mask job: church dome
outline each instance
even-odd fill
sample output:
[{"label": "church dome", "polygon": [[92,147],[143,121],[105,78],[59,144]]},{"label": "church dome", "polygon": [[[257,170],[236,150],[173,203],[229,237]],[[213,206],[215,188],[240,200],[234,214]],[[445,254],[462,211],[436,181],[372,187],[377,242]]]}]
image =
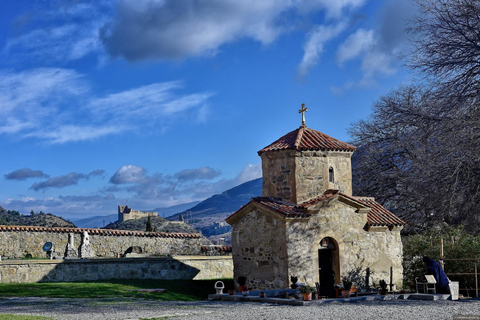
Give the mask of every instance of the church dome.
[{"label": "church dome", "polygon": [[257,152],[260,155],[265,152],[283,150],[315,151],[340,151],[355,152],[356,147],[329,136],[321,132],[311,129],[304,125],[302,125],[297,129],[288,133],[269,145]]}]

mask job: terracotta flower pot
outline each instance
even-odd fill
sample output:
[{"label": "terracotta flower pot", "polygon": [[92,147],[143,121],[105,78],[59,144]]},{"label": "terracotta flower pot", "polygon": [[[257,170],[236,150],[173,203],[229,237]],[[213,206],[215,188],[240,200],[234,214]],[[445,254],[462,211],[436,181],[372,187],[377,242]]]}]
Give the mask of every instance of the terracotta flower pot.
[{"label": "terracotta flower pot", "polygon": [[235,294],[235,290],[228,290],[228,294],[230,295],[234,295]]},{"label": "terracotta flower pot", "polygon": [[303,293],[303,299],[304,301],[308,301],[312,300],[312,293]]},{"label": "terracotta flower pot", "polygon": [[342,297],[345,298],[350,298],[351,295],[351,291],[349,290],[342,290]]},{"label": "terracotta flower pot", "polygon": [[248,291],[248,287],[246,286],[238,286],[238,291],[241,292]]}]

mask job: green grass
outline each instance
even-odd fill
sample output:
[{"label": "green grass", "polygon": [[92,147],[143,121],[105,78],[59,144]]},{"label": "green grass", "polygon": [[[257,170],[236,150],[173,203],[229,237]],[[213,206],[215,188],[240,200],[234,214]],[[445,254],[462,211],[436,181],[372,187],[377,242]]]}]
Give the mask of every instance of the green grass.
[{"label": "green grass", "polygon": [[[39,283],[0,283],[0,297],[44,297],[67,298],[101,298],[131,297],[169,301],[181,300],[186,301],[195,301],[207,299],[208,295],[215,293],[214,285],[217,280],[112,280],[108,281],[83,282]],[[158,293],[136,292],[135,289],[161,289],[167,289],[166,292]],[[226,289],[234,287],[233,279],[220,279],[224,282]]]},{"label": "green grass", "polygon": [[0,320],[40,320],[53,319],[49,317],[38,316],[34,316],[18,315],[4,314],[0,314]]}]

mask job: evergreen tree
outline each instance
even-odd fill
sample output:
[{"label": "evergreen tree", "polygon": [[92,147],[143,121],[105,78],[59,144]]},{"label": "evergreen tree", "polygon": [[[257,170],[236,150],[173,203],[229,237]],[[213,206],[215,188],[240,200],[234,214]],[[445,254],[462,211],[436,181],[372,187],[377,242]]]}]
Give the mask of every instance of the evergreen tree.
[{"label": "evergreen tree", "polygon": [[151,222],[151,218],[149,215],[147,220],[146,227],[146,231],[148,232],[152,232],[153,230]]}]

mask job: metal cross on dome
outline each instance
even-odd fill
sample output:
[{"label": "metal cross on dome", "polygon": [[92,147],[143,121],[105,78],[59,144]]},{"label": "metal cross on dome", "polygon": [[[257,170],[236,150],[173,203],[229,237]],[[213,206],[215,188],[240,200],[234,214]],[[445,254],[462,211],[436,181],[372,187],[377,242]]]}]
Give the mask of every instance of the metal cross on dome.
[{"label": "metal cross on dome", "polygon": [[302,126],[306,125],[305,124],[305,112],[309,111],[308,110],[308,108],[305,108],[305,103],[303,103],[301,104],[302,108],[303,109],[299,109],[299,113],[302,113]]}]

